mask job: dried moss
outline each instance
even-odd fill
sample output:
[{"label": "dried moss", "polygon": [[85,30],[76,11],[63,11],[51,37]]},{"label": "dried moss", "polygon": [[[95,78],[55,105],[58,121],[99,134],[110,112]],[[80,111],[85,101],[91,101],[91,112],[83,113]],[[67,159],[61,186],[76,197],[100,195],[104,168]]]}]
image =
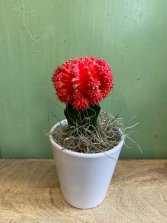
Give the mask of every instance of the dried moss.
[{"label": "dried moss", "polygon": [[51,133],[52,136],[54,141],[64,148],[67,149],[77,152],[84,153],[96,153],[108,151],[118,145],[119,142],[125,137],[124,134],[124,128],[123,123],[121,118],[118,118],[118,115],[115,117],[108,113],[103,110],[101,110],[100,114],[99,114],[96,127],[92,126],[92,130],[89,130],[89,127],[85,127],[85,125],[79,126],[74,127],[67,124],[64,126],[61,125],[52,132]]}]

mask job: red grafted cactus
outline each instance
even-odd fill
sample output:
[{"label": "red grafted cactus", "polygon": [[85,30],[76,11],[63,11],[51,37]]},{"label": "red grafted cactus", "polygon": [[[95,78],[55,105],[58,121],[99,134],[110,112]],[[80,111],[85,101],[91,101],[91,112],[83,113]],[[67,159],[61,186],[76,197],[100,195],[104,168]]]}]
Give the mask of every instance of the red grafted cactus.
[{"label": "red grafted cactus", "polygon": [[73,108],[79,111],[84,110],[91,106],[98,104],[103,98],[107,97],[113,87],[114,83],[112,82],[113,78],[112,72],[110,67],[105,60],[101,59],[97,59],[92,56],[81,58],[75,58],[74,60],[70,60],[63,63],[62,67],[59,66],[55,71],[54,76],[53,74],[52,81],[54,82],[54,86],[56,90],[56,95],[58,96],[59,100],[67,104],[71,104]]}]

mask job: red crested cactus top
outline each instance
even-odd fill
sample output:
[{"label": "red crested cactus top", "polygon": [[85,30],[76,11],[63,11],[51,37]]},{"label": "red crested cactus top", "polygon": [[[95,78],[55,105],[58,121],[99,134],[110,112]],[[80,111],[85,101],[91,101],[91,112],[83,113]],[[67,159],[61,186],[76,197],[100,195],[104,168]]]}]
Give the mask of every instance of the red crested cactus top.
[{"label": "red crested cactus top", "polygon": [[114,83],[112,82],[113,76],[111,72],[111,68],[104,59],[97,59],[92,56],[81,58],[80,59],[76,58],[74,60],[70,60],[63,63],[62,67],[59,66],[55,71],[54,76],[53,74],[52,80],[57,93],[55,94],[58,96],[59,100],[65,103],[71,103],[75,109],[80,110],[84,110],[91,105],[95,105],[107,96],[110,92],[113,87]]}]

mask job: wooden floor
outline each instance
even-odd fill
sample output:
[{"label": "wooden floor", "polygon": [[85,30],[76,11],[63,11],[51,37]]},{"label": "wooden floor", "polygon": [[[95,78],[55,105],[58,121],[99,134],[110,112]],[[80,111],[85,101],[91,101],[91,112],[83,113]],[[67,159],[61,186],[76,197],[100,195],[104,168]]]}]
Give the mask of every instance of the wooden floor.
[{"label": "wooden floor", "polygon": [[65,202],[61,194],[54,163],[54,160],[0,160],[0,223],[25,223],[48,222],[63,223],[106,223],[110,222],[114,223],[135,222],[151,223],[154,222],[163,223],[167,222],[167,160],[124,160],[118,161],[115,172],[105,199],[100,205],[92,209],[83,210],[74,208]]}]

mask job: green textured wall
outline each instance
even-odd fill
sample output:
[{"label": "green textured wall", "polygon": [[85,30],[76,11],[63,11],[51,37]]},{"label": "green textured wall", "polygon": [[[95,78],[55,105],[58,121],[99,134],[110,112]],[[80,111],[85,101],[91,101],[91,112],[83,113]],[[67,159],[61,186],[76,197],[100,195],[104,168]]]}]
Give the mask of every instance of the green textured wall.
[{"label": "green textured wall", "polygon": [[[81,0],[28,0],[0,0],[0,146],[2,158],[53,158],[48,137],[44,133],[49,131],[48,114],[53,112],[59,119],[64,119],[63,110],[64,105],[57,100],[51,81],[51,77],[55,68],[70,58],[92,55],[98,58],[104,58],[112,67],[115,85],[111,95],[101,103],[102,108],[115,115],[121,110],[120,116],[123,117],[125,126],[132,125],[139,121],[141,123],[133,129],[139,132],[130,135],[141,147],[143,155],[136,146],[127,139],[126,144],[132,148],[123,147],[120,158],[167,158],[167,149],[166,145],[167,133],[167,21],[167,0],[161,0]],[[58,121],[50,114],[50,127]],[[138,116],[127,124],[134,115]]]}]

